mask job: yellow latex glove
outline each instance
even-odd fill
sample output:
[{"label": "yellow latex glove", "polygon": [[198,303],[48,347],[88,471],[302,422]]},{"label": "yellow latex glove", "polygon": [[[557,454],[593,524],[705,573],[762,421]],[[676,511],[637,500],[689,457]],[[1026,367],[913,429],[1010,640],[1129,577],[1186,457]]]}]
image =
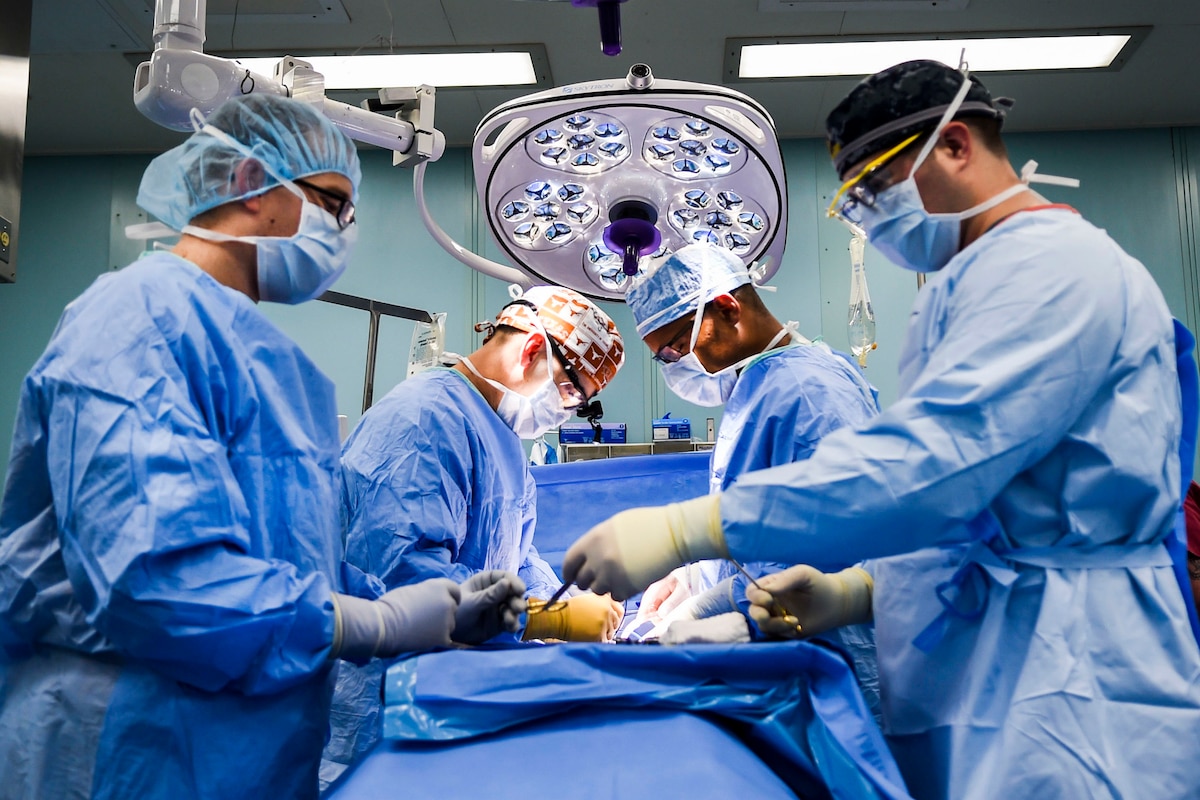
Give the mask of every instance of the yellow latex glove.
[{"label": "yellow latex glove", "polygon": [[[855,566],[830,575],[807,565],[797,565],[781,572],[768,575],[758,579],[761,590],[753,586],[747,586],[746,597],[752,603],[748,614],[765,634],[789,638],[813,636],[841,626],[869,622],[872,618],[873,578],[864,570]],[[796,620],[786,620],[779,615],[779,604]]]},{"label": "yellow latex glove", "polygon": [[585,593],[568,598],[560,611],[545,611],[529,615],[523,639],[553,639],[582,642],[607,642],[612,640],[623,618],[624,606],[605,595]]}]

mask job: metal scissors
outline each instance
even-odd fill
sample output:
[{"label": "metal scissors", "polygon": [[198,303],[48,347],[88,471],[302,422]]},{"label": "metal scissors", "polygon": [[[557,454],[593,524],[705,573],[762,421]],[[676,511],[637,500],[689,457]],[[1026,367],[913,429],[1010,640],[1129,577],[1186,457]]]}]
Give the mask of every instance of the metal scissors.
[{"label": "metal scissors", "polygon": [[772,597],[772,616],[781,617],[785,624],[795,627],[795,632],[800,633],[802,630],[797,617],[789,613],[785,607],[768,591],[760,585],[750,573],[736,559],[727,558],[741,574],[756,588]]}]

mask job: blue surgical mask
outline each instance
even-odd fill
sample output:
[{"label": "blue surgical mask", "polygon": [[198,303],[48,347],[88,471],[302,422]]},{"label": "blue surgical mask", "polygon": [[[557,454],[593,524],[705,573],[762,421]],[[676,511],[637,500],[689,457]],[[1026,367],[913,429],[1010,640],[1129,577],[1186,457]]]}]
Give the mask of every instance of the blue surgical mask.
[{"label": "blue surgical mask", "polygon": [[[332,214],[304,199],[297,233],[287,237],[259,236],[235,236],[189,225],[181,232],[212,241],[234,241],[255,244],[257,253],[258,292],[260,300],[288,304],[297,304],[317,298],[331,286],[346,269],[358,233],[354,224],[340,230]],[[284,186],[295,185],[284,181]]]},{"label": "blue surgical mask", "polygon": [[786,337],[797,338],[792,322],[780,330],[763,350],[714,373],[708,372],[700,362],[694,351],[699,331],[699,321],[703,314],[703,305],[697,314],[697,321],[693,326],[690,351],[676,362],[663,364],[661,369],[664,380],[671,391],[684,400],[700,406],[712,407],[725,404],[732,394],[741,369],[764,353],[770,350]]},{"label": "blue surgical mask", "polygon": [[917,164],[907,179],[886,189],[877,196],[873,206],[862,210],[862,225],[870,242],[891,261],[901,267],[918,272],[932,272],[943,268],[959,251],[962,221],[982,213],[1028,188],[1024,183],[1014,185],[976,206],[958,213],[931,213],[926,211],[914,178]]},{"label": "blue surgical mask", "polygon": [[963,85],[920,152],[907,178],[879,193],[871,206],[863,207],[861,224],[870,242],[896,265],[918,272],[930,272],[942,269],[959,251],[962,222],[987,210],[1028,189],[1028,183],[1033,180],[1077,186],[1079,182],[1034,175],[1036,163],[1031,162],[1022,170],[1021,183],[1011,186],[972,208],[956,213],[930,213],[925,208],[914,177],[917,171],[931,152],[941,133],[961,105],[970,87],[970,78],[964,75]]},{"label": "blue surgical mask", "polygon": [[[190,225],[183,227],[182,232],[196,237],[219,242],[234,241],[255,244],[257,253],[257,272],[259,300],[294,305],[314,299],[325,292],[346,270],[357,235],[357,226],[352,224],[341,230],[333,215],[310,201],[298,185],[278,174],[263,162],[263,167],[282,185],[301,199],[302,209],[297,232],[290,236],[236,236]],[[203,125],[200,130],[216,137],[252,159],[254,155],[239,142],[211,125]]]}]

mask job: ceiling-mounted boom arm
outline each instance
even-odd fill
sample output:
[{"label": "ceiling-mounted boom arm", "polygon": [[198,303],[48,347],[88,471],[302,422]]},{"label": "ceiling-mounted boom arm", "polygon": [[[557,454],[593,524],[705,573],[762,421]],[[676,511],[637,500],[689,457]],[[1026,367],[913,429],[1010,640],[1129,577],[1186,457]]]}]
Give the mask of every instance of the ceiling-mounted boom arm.
[{"label": "ceiling-mounted boom arm", "polygon": [[260,75],[231,60],[204,53],[206,0],[156,0],[153,38],[154,50],[149,61],[139,64],[134,80],[134,102],[139,111],[158,124],[177,130],[191,130],[190,112],[194,108],[207,115],[230,97],[253,93],[266,93],[287,96],[313,104],[351,138],[396,152],[396,163],[416,163],[440,158],[445,148],[445,137],[433,127],[433,87],[418,87],[410,101],[390,117],[324,97],[324,78],[307,62],[288,56],[279,60],[273,76]]}]

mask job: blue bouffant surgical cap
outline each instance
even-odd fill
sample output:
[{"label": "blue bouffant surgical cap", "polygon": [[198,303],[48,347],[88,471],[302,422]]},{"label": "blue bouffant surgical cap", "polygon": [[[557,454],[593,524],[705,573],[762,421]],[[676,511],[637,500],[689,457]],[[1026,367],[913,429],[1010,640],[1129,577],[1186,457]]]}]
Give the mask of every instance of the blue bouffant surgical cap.
[{"label": "blue bouffant surgical cap", "polygon": [[625,299],[636,320],[638,334],[642,337],[694,311],[718,296],[751,282],[753,278],[740,258],[724,248],[705,243],[696,243],[685,247],[670,255],[653,271],[637,279],[626,292]]},{"label": "blue bouffant surgical cap", "polygon": [[[342,174],[352,183],[355,200],[362,175],[354,143],[322,114],[307,103],[275,95],[253,94],[226,101],[205,122],[247,148],[245,153],[203,129],[193,134],[182,144],[155,158],[144,173],[137,197],[137,205],[178,231],[197,215],[228,202],[263,193],[280,184],[272,172],[288,180],[329,172]],[[267,171],[262,185],[239,193],[234,169],[249,156],[261,162]]]}]

